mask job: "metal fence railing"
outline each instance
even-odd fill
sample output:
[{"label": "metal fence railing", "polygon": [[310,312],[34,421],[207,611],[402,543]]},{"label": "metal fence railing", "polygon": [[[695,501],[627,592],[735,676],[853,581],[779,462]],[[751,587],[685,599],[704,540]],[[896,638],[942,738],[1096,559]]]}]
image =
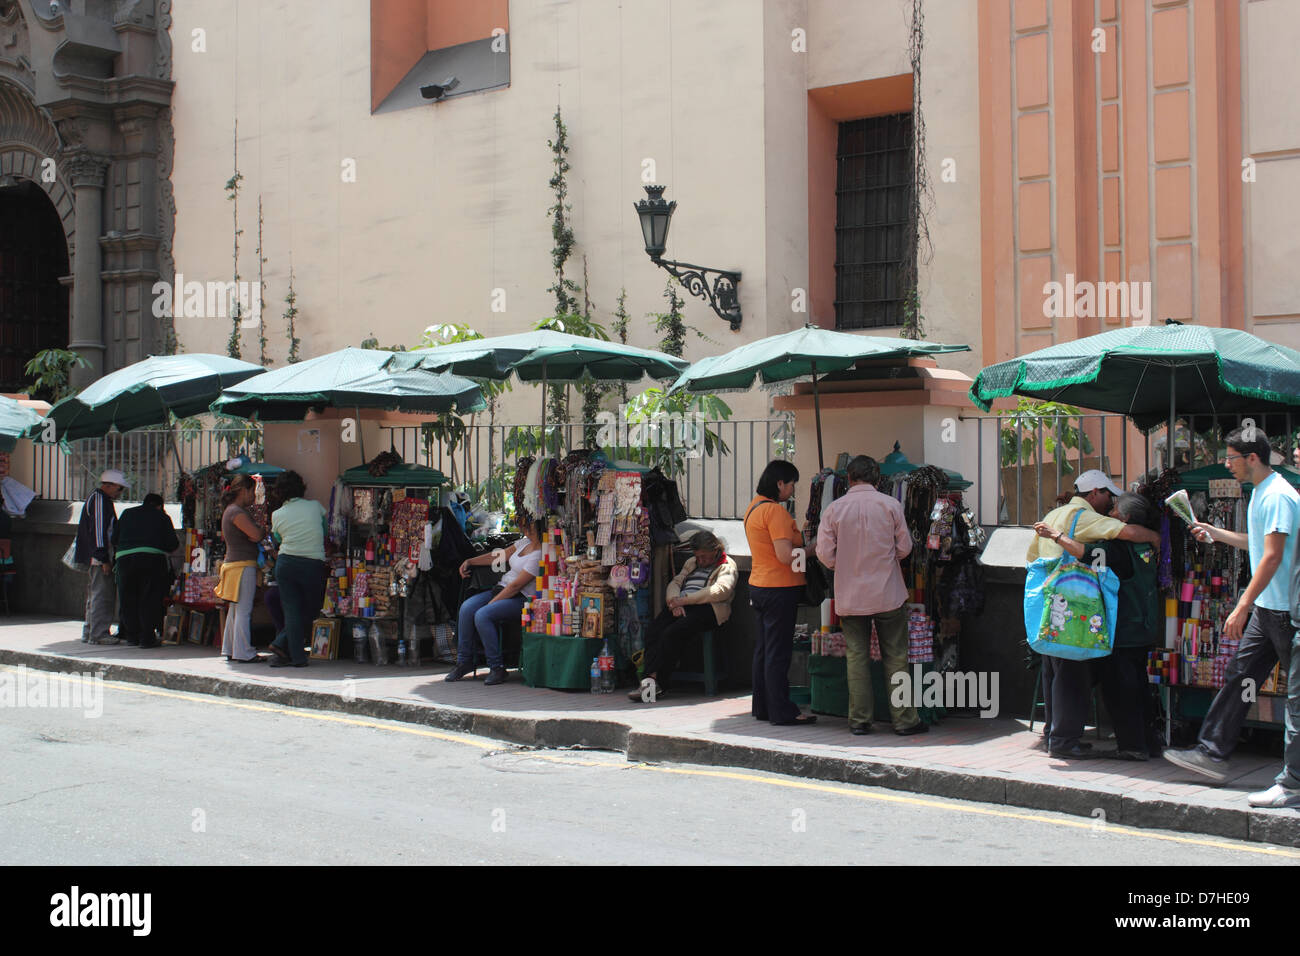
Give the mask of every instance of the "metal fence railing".
[{"label": "metal fence railing", "polygon": [[[1130,490],[1165,471],[1167,457],[1167,425],[1142,435],[1124,415],[1108,414],[1020,416],[1007,413],[1000,416],[961,416],[962,425],[973,425],[977,460],[974,487],[966,494],[980,525],[1031,525],[1056,505],[1058,495],[1072,492],[1074,478],[1083,471],[1100,467],[1123,489]],[[1205,418],[1179,416],[1174,435],[1174,463],[1179,469],[1200,467],[1220,462],[1226,430]],[[1289,413],[1261,415],[1251,420],[1266,431],[1275,453],[1273,462],[1290,464],[1300,424],[1300,408],[1295,416]],[[1236,417],[1238,427],[1251,416],[1244,412]]]},{"label": "metal fence railing", "polygon": [[144,430],[75,441],[66,445],[34,443],[31,475],[14,475],[46,499],[83,501],[98,483],[100,474],[106,469],[119,469],[131,480],[129,499],[139,500],[149,493],[159,493],[167,500],[174,500],[181,470],[188,473],[243,452],[258,461],[263,457],[261,431],[255,424],[243,429],[167,430]]},{"label": "metal fence railing", "polygon": [[[794,456],[794,433],[792,419],[779,418],[763,420],[700,421],[701,432],[691,432],[682,443],[680,433],[644,431],[639,445],[634,434],[615,435],[630,442],[602,446],[616,458],[646,465],[660,465],[666,474],[676,479],[684,507],[692,517],[739,518],[756,485],[759,474],[771,458]],[[538,454],[543,444],[540,425],[468,425],[452,446],[417,426],[389,427],[387,440],[404,461],[438,468],[457,485],[471,487],[474,497],[492,508],[502,508],[511,489],[515,464],[521,457]],[[566,423],[547,426],[546,453],[562,456],[572,450],[596,446],[601,424]]]}]

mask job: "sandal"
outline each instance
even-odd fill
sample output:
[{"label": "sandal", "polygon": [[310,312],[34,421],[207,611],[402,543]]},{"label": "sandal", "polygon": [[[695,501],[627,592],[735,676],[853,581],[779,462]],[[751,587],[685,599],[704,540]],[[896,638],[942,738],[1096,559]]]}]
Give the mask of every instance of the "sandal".
[{"label": "sandal", "polygon": [[773,722],[773,726],[804,725],[808,725],[816,723],[817,719],[816,715],[802,715],[788,721]]}]

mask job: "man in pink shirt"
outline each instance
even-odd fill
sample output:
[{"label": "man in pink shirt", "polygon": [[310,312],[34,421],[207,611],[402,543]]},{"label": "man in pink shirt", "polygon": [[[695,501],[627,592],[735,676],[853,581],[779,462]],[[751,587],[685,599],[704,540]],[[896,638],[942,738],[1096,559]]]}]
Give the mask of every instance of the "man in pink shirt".
[{"label": "man in pink shirt", "polygon": [[[908,651],[908,624],[907,593],[899,563],[913,548],[901,503],[874,489],[880,475],[878,462],[868,456],[857,456],[847,464],[848,492],[822,512],[816,545],[817,558],[834,572],[835,605],[845,637],[849,695],[849,727],[855,736],[870,733],[874,707],[870,669],[870,636],[874,621],[885,669],[886,687],[896,672],[906,672]],[[891,700],[890,710],[895,733],[906,736],[927,731],[914,706],[898,707]]]}]

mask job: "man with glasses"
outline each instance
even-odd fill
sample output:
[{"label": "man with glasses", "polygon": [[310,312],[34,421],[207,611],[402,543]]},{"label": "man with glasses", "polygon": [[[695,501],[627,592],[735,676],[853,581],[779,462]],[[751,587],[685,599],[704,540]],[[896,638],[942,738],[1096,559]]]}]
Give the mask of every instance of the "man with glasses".
[{"label": "man with glasses", "polygon": [[[1178,766],[1222,783],[1228,776],[1228,759],[1238,743],[1240,729],[1258,689],[1279,660],[1287,671],[1295,629],[1291,619],[1290,586],[1297,525],[1300,521],[1300,495],[1270,467],[1271,448],[1262,430],[1249,426],[1231,431],[1226,440],[1228,450],[1222,460],[1236,480],[1254,486],[1247,510],[1247,533],[1232,532],[1197,521],[1191,528],[1198,541],[1222,543],[1248,551],[1252,578],[1224,625],[1224,638],[1241,641],[1225,672],[1225,679],[1202,724],[1196,748],[1164,751],[1165,758]],[[1300,805],[1300,792],[1279,786],[1249,797],[1252,806],[1280,806]]]},{"label": "man with glasses", "polygon": [[[1027,554],[1027,564],[1041,557],[1059,557],[1063,550],[1057,542],[1064,533],[1083,543],[1117,540],[1160,546],[1160,535],[1152,530],[1111,517],[1115,499],[1122,492],[1102,470],[1094,469],[1080,474],[1075,483],[1076,494],[1065,504],[1049,512],[1035,527],[1039,535],[1032,541]],[[1052,756],[1067,759],[1084,759],[1092,756],[1090,746],[1081,740],[1092,683],[1091,662],[1067,660],[1044,655],[1042,659],[1042,680],[1047,748]]]}]

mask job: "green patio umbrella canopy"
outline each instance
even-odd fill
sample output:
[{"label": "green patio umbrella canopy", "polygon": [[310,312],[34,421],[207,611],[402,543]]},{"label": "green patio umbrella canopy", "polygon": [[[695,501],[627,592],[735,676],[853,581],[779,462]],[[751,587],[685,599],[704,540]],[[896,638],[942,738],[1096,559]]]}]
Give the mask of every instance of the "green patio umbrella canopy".
[{"label": "green patio umbrella canopy", "polygon": [[636,382],[646,375],[660,380],[675,377],[690,363],[665,353],[624,344],[549,330],[532,330],[527,332],[467,341],[398,353],[395,363],[416,365],[424,369],[452,372],[469,377],[500,381],[515,375],[522,381],[556,384]]},{"label": "green patio umbrella canopy", "polygon": [[70,441],[104,436],[114,429],[124,432],[143,427],[170,424],[172,416],[180,418],[205,412],[222,389],[262,372],[261,366],[220,355],[192,353],[150,357],[102,377],[77,394],[60,400],[41,421],[29,429],[30,437],[41,438],[47,420],[53,420],[56,427],[56,439]]},{"label": "green patio umbrella canopy", "polygon": [[[1126,327],[1055,345],[982,369],[968,393],[975,404],[988,412],[994,399],[1015,394],[1128,415],[1145,432],[1166,421],[1172,435],[1175,414],[1220,415],[1287,412],[1300,406],[1300,352],[1238,330],[1175,324],[1153,327]],[[1174,452],[1173,441],[1168,449],[1170,463]]]},{"label": "green patio umbrella canopy", "polygon": [[397,367],[390,363],[401,354],[382,350],[346,348],[336,352],[256,375],[226,389],[210,406],[214,413],[262,421],[303,421],[310,409],[323,407],[364,408],[416,413],[473,412],[487,407],[479,387],[467,379],[448,374],[436,374]]},{"label": "green patio umbrella canopy", "polygon": [[[394,360],[396,364],[430,370],[448,371],[473,378],[502,381],[514,375],[524,382],[546,384],[602,384],[635,382],[647,375],[658,380],[676,377],[690,363],[665,353],[624,344],[543,329],[431,347],[398,354]],[[545,396],[543,398],[542,425],[546,424]]]},{"label": "green patio umbrella canopy", "polygon": [[818,447],[819,469],[824,463],[821,431],[820,404],[817,376],[849,369],[861,360],[901,358],[970,350],[968,345],[950,345],[898,338],[859,335],[828,330],[809,324],[794,331],[764,338],[738,347],[722,355],[705,358],[686,369],[667,391],[711,392],[749,389],[758,378],[765,385],[807,377],[813,378]]},{"label": "green patio umbrella canopy", "polygon": [[0,451],[6,452],[14,450],[18,438],[26,436],[33,427],[42,420],[42,416],[37,412],[15,400],[0,396]]}]

